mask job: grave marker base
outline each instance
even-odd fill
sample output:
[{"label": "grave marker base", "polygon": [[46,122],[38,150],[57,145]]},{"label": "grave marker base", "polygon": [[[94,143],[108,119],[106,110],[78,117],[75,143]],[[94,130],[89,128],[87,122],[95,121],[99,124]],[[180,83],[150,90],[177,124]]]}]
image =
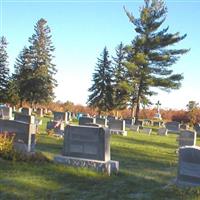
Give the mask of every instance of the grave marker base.
[{"label": "grave marker base", "polygon": [[127,131],[120,130],[116,130],[110,129],[110,134],[116,134],[124,136],[127,136]]},{"label": "grave marker base", "polygon": [[85,167],[93,169],[99,172],[103,172],[108,174],[109,175],[112,173],[117,173],[119,170],[119,161],[115,161],[111,160],[107,161],[103,161],[87,159],[72,157],[64,156],[60,155],[56,155],[54,158],[54,162],[71,166],[80,167]]}]

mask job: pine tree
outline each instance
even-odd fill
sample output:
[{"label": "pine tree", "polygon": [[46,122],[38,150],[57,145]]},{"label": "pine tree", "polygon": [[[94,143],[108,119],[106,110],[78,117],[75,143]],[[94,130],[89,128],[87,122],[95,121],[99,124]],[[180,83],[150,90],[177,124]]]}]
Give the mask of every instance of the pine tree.
[{"label": "pine tree", "polygon": [[7,51],[7,44],[8,44],[5,37],[1,37],[0,40],[0,102],[4,102],[4,104],[7,100],[8,91],[9,77],[8,59]]},{"label": "pine tree", "polygon": [[116,57],[113,57],[114,71],[114,86],[113,84],[114,92],[114,105],[115,109],[120,110],[125,109],[127,105],[127,91],[126,74],[126,70],[124,66],[124,61],[125,63],[126,56],[123,43],[121,43],[117,46],[116,51]]},{"label": "pine tree", "polygon": [[111,61],[109,58],[109,54],[107,48],[105,47],[101,55],[101,58],[98,58],[98,60],[96,66],[95,71],[93,75],[93,85],[89,88],[89,92],[91,92],[91,94],[89,96],[88,102],[89,106],[96,108],[98,108],[100,114],[101,111],[109,111],[113,109],[113,93],[114,93],[112,85],[113,81],[112,77],[113,75],[113,70],[111,65]]},{"label": "pine tree", "polygon": [[177,32],[172,34],[168,33],[168,27],[161,30],[159,30],[166,18],[167,8],[162,0],[144,0],[145,4],[140,10],[140,16],[137,20],[132,14],[125,10],[128,17],[131,23],[135,26],[135,30],[137,34],[138,34],[129,47],[127,47],[128,51],[128,59],[126,65],[130,67],[126,68],[132,73],[134,81],[133,87],[136,94],[136,120],[138,119],[139,109],[140,102],[142,98],[146,98],[156,93],[151,90],[151,87],[157,87],[161,89],[169,91],[172,89],[178,89],[181,85],[181,81],[183,78],[183,74],[174,74],[172,69],[170,67],[177,62],[180,56],[188,52],[188,49],[172,49],[169,47],[183,40],[186,36],[186,34],[182,36]]},{"label": "pine tree", "polygon": [[32,103],[39,103],[51,101],[54,97],[54,89],[57,85],[57,82],[54,77],[57,71],[54,64],[52,62],[53,57],[54,59],[53,53],[55,49],[52,44],[50,32],[51,32],[50,29],[47,24],[47,21],[43,19],[40,19],[37,23],[34,30],[35,30],[35,35],[34,33],[30,39],[29,37],[30,47],[29,46],[30,50],[33,60],[32,58],[32,65],[34,73],[34,77],[33,75],[31,82],[30,80],[30,87],[32,88],[31,93],[31,97],[27,100]]},{"label": "pine tree", "polygon": [[35,87],[33,83],[32,85],[32,81],[34,74],[32,63],[33,61],[33,56],[30,51],[29,48],[25,47],[24,47],[22,51],[20,53],[17,59],[14,67],[15,68],[15,72],[12,77],[12,79],[15,84],[11,84],[11,90],[13,86],[17,92],[20,99],[20,104],[22,107],[22,102],[25,101],[29,101],[32,96],[31,96],[33,88]]}]

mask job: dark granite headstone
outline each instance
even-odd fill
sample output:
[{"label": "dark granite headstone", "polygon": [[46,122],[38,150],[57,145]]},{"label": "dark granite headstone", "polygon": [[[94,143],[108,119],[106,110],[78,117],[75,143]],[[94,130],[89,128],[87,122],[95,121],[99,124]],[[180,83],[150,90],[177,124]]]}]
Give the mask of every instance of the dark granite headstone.
[{"label": "dark granite headstone", "polygon": [[92,123],[95,124],[96,122],[95,118],[89,117],[80,117],[79,120],[79,125],[83,125],[92,124]]},{"label": "dark granite headstone", "polygon": [[141,126],[138,125],[131,125],[130,130],[137,132],[139,131],[139,127]]},{"label": "dark granite headstone", "polygon": [[152,129],[150,128],[142,127],[144,128],[140,129],[140,132],[143,133],[150,135],[152,131]]},{"label": "dark granite headstone", "polygon": [[68,121],[67,117],[67,113],[65,112],[53,112],[54,117],[53,120],[56,121],[62,121],[67,123]]},{"label": "dark granite headstone", "polygon": [[158,131],[158,135],[165,136],[167,135],[168,131],[168,129],[164,128],[159,128]]},{"label": "dark granite headstone", "polygon": [[195,147],[197,146],[190,147],[187,146],[179,148],[179,157],[178,168],[177,183],[181,185],[192,186],[200,186],[200,147]]},{"label": "dark granite headstone", "polygon": [[34,124],[30,124],[23,122],[21,122],[13,120],[1,120],[0,118],[0,130],[1,132],[5,132],[14,133],[15,135],[15,142],[18,143],[26,144],[27,146],[27,151],[34,151],[35,141],[35,137],[34,137],[36,133],[36,125]]},{"label": "dark granite headstone", "polygon": [[133,125],[134,125],[135,121],[135,118],[126,118],[124,119],[125,121],[125,125],[128,129],[129,128]]},{"label": "dark granite headstone", "polygon": [[107,127],[107,119],[106,118],[102,118],[96,117],[96,124],[103,125],[101,126]]},{"label": "dark granite headstone", "polygon": [[183,130],[182,132],[181,130],[179,137],[178,136],[179,145],[180,147],[185,146],[195,146],[196,144],[196,133],[195,131]]},{"label": "dark granite headstone", "polygon": [[21,108],[21,113],[25,115],[31,115],[32,113],[32,109],[31,108],[27,108],[23,107],[25,108]]},{"label": "dark granite headstone", "polygon": [[169,130],[168,131],[176,133],[179,133],[180,131],[180,123],[179,122],[171,121],[173,122],[169,122],[165,123],[165,127]]},{"label": "dark granite headstone", "polygon": [[21,113],[17,112],[15,112],[14,115],[14,120],[27,123],[31,124],[35,124],[35,116],[29,115],[25,115]]},{"label": "dark granite headstone", "polygon": [[110,137],[109,130],[107,129],[97,127],[81,126],[75,126],[67,125],[65,129],[64,138],[64,144],[63,155],[66,156],[76,157],[80,158],[91,159],[97,160],[106,161],[110,160]]},{"label": "dark granite headstone", "polygon": [[114,130],[126,131],[125,130],[125,121],[123,120],[112,120],[108,122],[108,125],[109,129]]},{"label": "dark granite headstone", "polygon": [[0,107],[0,119],[8,119],[8,120],[12,119],[12,108],[10,107],[5,107],[7,106],[3,107]]}]

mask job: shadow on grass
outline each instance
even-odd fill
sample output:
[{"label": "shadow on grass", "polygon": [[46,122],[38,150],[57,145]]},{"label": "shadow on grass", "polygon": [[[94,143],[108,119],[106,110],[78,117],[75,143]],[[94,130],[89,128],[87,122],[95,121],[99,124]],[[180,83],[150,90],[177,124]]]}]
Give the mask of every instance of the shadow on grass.
[{"label": "shadow on grass", "polygon": [[61,153],[62,151],[62,146],[59,144],[48,143],[44,143],[38,142],[36,146],[36,150],[39,151],[47,152],[52,153]]},{"label": "shadow on grass", "polygon": [[140,166],[142,170],[146,168],[151,168],[152,170],[157,169],[165,168],[173,166],[175,166],[177,162],[176,159],[176,155],[172,156],[171,154],[165,155],[167,154],[162,155],[154,154],[149,153],[149,154],[145,152],[141,152],[140,150],[130,150],[129,148],[123,147],[117,148],[119,147],[112,147],[111,153],[112,155],[112,159],[117,160],[120,162],[120,168],[124,168],[125,169],[128,167],[132,167],[134,171],[134,167],[136,167]]},{"label": "shadow on grass", "polygon": [[7,172],[8,174],[9,172],[14,176],[4,176],[0,181],[0,186],[2,181],[7,184],[0,188],[0,199],[69,199],[84,199],[82,200],[91,199],[128,199],[129,194],[133,196],[139,192],[143,193],[147,192],[151,195],[149,192],[152,188],[159,188],[163,185],[159,181],[123,172],[118,175],[119,176],[114,175],[110,177],[88,170],[84,170],[77,168],[66,167],[58,165],[52,164],[45,164],[42,166],[38,166],[35,164],[23,164],[20,167],[20,163],[16,163],[16,165],[11,167]]},{"label": "shadow on grass", "polygon": [[[129,138],[124,137],[120,137],[120,141],[123,142],[131,144],[135,144],[151,146],[158,147],[166,148],[170,149],[168,148],[176,149],[178,145],[179,144],[170,144],[162,142],[160,142],[160,140],[156,142],[151,140],[146,140],[138,139],[133,136],[134,137],[127,137]],[[149,137],[152,137],[147,135],[145,136],[150,138],[147,139],[152,139]],[[165,137],[163,136],[157,136],[160,137]],[[144,135],[141,136],[144,137]],[[142,133],[137,133],[140,134]]]}]

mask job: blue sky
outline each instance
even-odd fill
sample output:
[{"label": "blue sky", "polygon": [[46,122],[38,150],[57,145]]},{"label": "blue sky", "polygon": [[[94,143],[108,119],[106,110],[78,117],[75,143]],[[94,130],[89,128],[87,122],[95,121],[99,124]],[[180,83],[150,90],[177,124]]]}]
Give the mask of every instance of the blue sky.
[{"label": "blue sky", "polygon": [[[34,32],[34,26],[41,17],[47,20],[52,32],[52,37],[53,43],[56,49],[54,62],[57,66],[58,72],[56,76],[59,86],[54,90],[58,100],[64,101],[69,100],[75,103],[85,104],[89,94],[87,90],[91,85],[92,75],[97,59],[106,45],[111,55],[115,55],[115,48],[121,41],[128,45],[135,35],[134,28],[123,11],[123,5],[137,17],[139,13],[138,8],[143,5],[143,1],[116,1],[107,1],[103,0],[93,1],[69,1],[65,0],[59,1],[48,0],[50,1],[16,0],[0,0],[1,4],[1,29],[0,35],[5,35],[9,43],[8,50],[10,66],[12,72],[15,59],[24,46],[28,44],[28,39]],[[187,38],[174,47],[185,48],[191,48],[190,52],[182,57],[177,64],[173,66],[174,72],[183,73],[185,77],[180,90],[168,93],[158,90],[159,94],[151,99],[153,103],[160,99],[163,108],[184,108],[189,100],[194,100],[200,103],[200,94],[199,90],[200,82],[200,62],[199,58],[200,34],[200,28],[199,24],[200,14],[200,1],[165,1],[168,8],[168,15],[163,27],[170,25],[169,32],[179,32],[182,34],[187,33]]]}]

